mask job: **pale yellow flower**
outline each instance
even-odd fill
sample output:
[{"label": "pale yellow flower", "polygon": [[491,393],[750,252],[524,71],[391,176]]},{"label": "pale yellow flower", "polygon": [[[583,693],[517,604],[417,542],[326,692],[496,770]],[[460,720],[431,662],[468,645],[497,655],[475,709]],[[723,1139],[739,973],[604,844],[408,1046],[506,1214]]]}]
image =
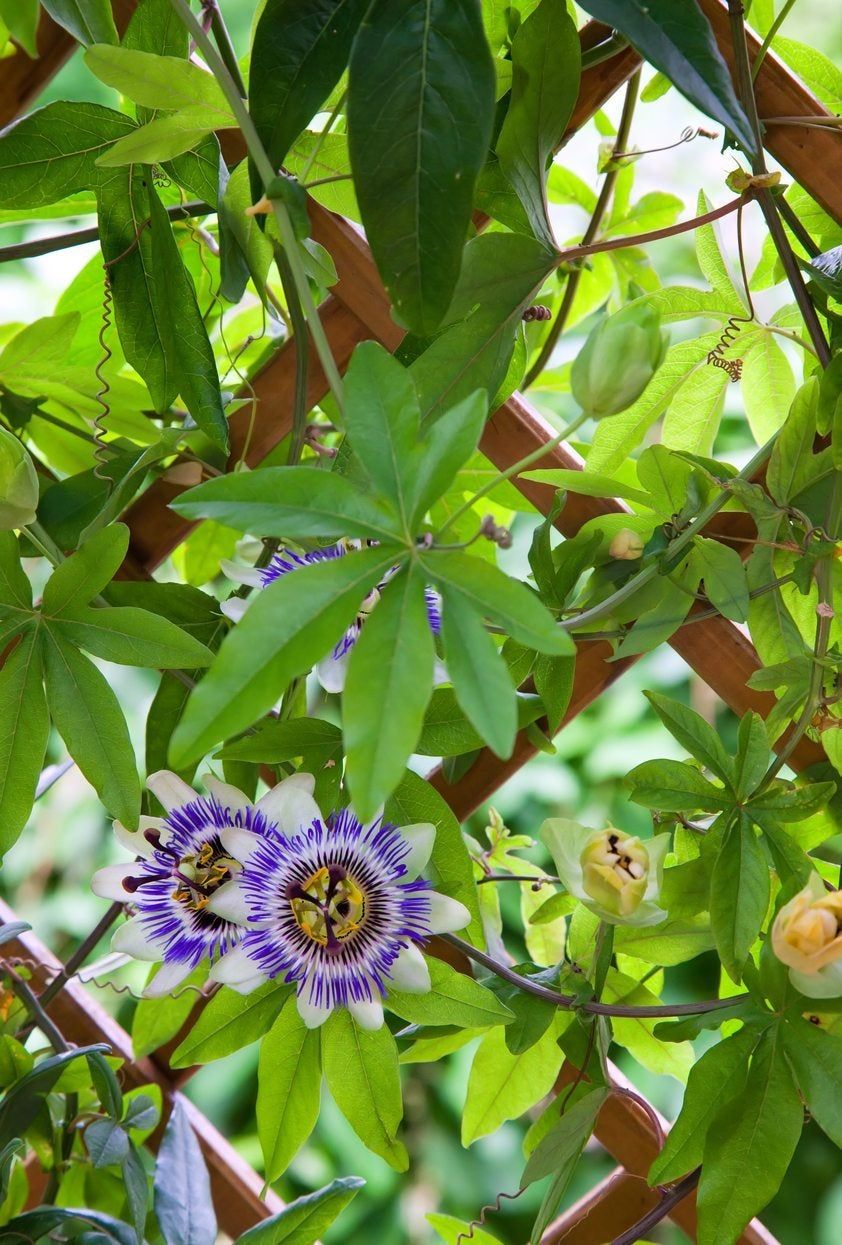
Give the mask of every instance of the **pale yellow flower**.
[{"label": "pale yellow flower", "polygon": [[774,922],[771,933],[772,947],[777,958],[788,966],[790,979],[800,993],[813,998],[834,997],[842,994],[842,891],[828,891],[818,874],[812,874],[808,883],[796,896],[781,908]]}]

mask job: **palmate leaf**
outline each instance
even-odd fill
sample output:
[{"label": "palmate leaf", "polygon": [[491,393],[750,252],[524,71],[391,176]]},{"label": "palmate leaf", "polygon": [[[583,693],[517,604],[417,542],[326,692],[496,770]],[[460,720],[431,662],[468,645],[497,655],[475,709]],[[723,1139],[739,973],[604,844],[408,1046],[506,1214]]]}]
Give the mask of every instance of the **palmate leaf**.
[{"label": "palmate leaf", "polygon": [[547,166],[553,151],[560,143],[578,95],[581,60],[580,44],[575,25],[568,13],[564,0],[543,0],[517,29],[511,48],[513,74],[510,104],[496,147],[501,169],[515,189],[527,213],[533,233],[550,246],[554,246],[554,236],[548,217],[546,194]]},{"label": "palmate leaf", "polygon": [[29,816],[34,800],[49,733],[49,719],[42,683],[41,655],[36,632],[32,631],[24,636],[0,669],[0,855],[4,854],[17,839]]},{"label": "palmate leaf", "polygon": [[364,1144],[398,1171],[405,1171],[409,1165],[406,1149],[397,1136],[403,1110],[395,1040],[386,1025],[376,1030],[361,1029],[346,1008],[333,1011],[322,1029],[322,1056],[325,1078],[336,1104]]},{"label": "palmate leaf", "polygon": [[471,0],[374,0],[356,39],[350,62],[348,117],[351,159],[358,201],[373,254],[400,321],[415,332],[428,333],[437,328],[448,307],[459,275],[463,247],[469,228],[474,184],[485,159],[490,137],[494,104],[494,70],[481,23],[479,7]]},{"label": "palmate leaf", "polygon": [[347,759],[347,777],[355,809],[362,820],[368,820],[397,786],[420,733],[424,715],[433,688],[434,647],[428,619],[423,572],[412,563],[407,571],[388,584],[351,652],[343,698],[343,734]]},{"label": "palmate leaf", "polygon": [[442,631],[447,667],[457,700],[469,720],[497,755],[504,758],[511,755],[517,729],[517,710],[515,689],[507,668],[496,645],[485,628],[481,615],[457,593],[446,587],[443,591]]},{"label": "palmate leaf", "polygon": [[173,1068],[184,1068],[199,1063],[208,1063],[242,1049],[262,1037],[271,1029],[292,990],[292,986],[270,980],[245,997],[228,988],[223,988],[213,996],[201,1013],[188,1035],[176,1049],[170,1061]]},{"label": "palmate leaf", "polygon": [[710,915],[716,946],[725,969],[734,981],[739,982],[749,952],[758,935],[768,907],[770,891],[769,866],[753,827],[747,816],[741,814],[726,830],[715,860],[711,881]]},{"label": "palmate leaf", "polygon": [[318,1117],[321,1081],[320,1036],[318,1030],[308,1029],[299,1014],[295,997],[290,995],[270,1030],[261,1043],[258,1073],[258,1091],[256,1108],[257,1128],[264,1158],[266,1180],[270,1182],[278,1178],[310,1135]]},{"label": "palmate leaf", "polygon": [[202,756],[215,745],[246,728],[271,708],[292,678],[304,672],[330,651],[353,621],[364,599],[396,561],[395,554],[372,549],[313,564],[275,581],[259,592],[248,612],[224,640],[212,668],[190,695],[183,719],[173,735],[170,759],[177,770]]}]

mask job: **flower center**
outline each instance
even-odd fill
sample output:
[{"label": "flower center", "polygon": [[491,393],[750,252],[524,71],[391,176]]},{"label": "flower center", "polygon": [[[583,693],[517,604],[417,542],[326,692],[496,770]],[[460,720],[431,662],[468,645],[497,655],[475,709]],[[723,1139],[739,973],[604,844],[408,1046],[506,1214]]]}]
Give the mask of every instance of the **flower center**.
[{"label": "flower center", "polygon": [[225,882],[231,878],[236,865],[232,858],[216,850],[211,842],[205,842],[198,853],[190,854],[181,857],[172,873],[178,884],[173,892],[173,898],[193,911],[200,911],[206,907],[212,894]]},{"label": "flower center", "polygon": [[302,884],[296,883],[289,888],[287,895],[296,924],[311,939],[330,952],[339,950],[342,943],[354,934],[364,921],[366,910],[366,896],[355,881],[338,865],[320,867]]}]

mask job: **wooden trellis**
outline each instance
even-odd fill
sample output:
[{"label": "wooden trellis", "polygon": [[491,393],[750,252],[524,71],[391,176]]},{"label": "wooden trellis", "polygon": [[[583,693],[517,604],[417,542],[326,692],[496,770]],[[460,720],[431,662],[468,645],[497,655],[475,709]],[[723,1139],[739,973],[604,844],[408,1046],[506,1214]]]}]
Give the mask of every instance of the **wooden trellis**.
[{"label": "wooden trellis", "polygon": [[[599,1115],[595,1135],[620,1166],[546,1230],[544,1244],[599,1245],[614,1238],[657,1204],[661,1193],[646,1186],[645,1177],[667,1124],[625,1092],[622,1075],[614,1068],[615,1091]],[[363,236],[356,227],[310,201],[312,233],[332,254],[339,278],[320,315],[339,370],[344,369],[357,343],[373,338],[394,349],[401,337]],[[761,662],[742,629],[722,617],[694,617],[697,608],[669,642],[694,671],[739,715],[751,707],[767,713],[774,699],[745,685]],[[171,1071],[163,1051],[136,1060],[129,1036],[76,979],[71,979],[46,1007],[69,1043],[105,1041],[123,1061],[127,1085],[159,1084],[167,1112],[192,1070]],[[279,1209],[282,1203],[271,1191],[261,1200],[262,1179],[191,1103],[186,1105],[211,1173],[214,1200],[221,1228],[232,1236]],[[252,429],[243,409],[231,419],[232,462],[246,449],[246,462],[256,466],[291,430],[297,342],[288,341],[252,380],[258,408]],[[842,186],[835,174],[838,137],[832,130],[780,125],[767,127],[766,148],[832,216],[842,221]],[[187,535],[192,525],[166,507],[182,488],[169,474],[156,480],[126,513],[132,537],[122,577],[146,579]],[[4,62],[0,83],[0,126],[7,126],[33,101],[77,45],[42,12],[37,62],[20,53]],[[515,394],[488,422],[480,449],[502,470],[551,439],[553,431],[524,397]],[[532,757],[534,748],[522,732],[510,760],[502,762],[485,748],[465,776],[450,785],[439,770],[430,777],[461,821]],[[767,53],[755,85],[760,118],[822,115],[827,111],[771,53]],[[577,715],[637,659],[610,662],[611,650],[605,642],[580,642],[574,687],[565,723]],[[636,52],[628,48],[584,72],[569,134],[586,122],[640,65]],[[33,987],[39,991],[61,971],[61,963],[29,932],[4,946],[4,954],[37,964]],[[555,524],[567,536],[592,517],[625,510],[624,502],[571,495]],[[727,9],[722,0],[699,0],[728,64],[732,59]],[[691,1192],[671,1209],[670,1218],[695,1240],[695,1192]],[[308,410],[326,394],[328,385],[314,352],[309,351]],[[540,512],[547,513],[555,493],[551,488],[515,478],[514,483]],[[710,531],[721,539],[754,532],[743,515],[721,516]],[[800,770],[824,757],[820,747],[803,738],[789,762]],[[550,450],[540,466],[583,467],[580,459],[567,445]],[[756,1219],[740,1239],[753,1245],[774,1245],[774,1239]],[[582,46],[593,46],[609,32],[591,21],[581,31]],[[114,0],[117,25],[124,28],[134,7],[132,0]],[[37,1204],[42,1189],[38,1170],[30,1168],[30,1204]],[[222,134],[223,148],[235,152],[239,135]],[[14,920],[14,912],[0,902],[0,921]],[[760,44],[749,34],[749,53],[754,56]],[[558,1088],[571,1072],[566,1064]]]}]

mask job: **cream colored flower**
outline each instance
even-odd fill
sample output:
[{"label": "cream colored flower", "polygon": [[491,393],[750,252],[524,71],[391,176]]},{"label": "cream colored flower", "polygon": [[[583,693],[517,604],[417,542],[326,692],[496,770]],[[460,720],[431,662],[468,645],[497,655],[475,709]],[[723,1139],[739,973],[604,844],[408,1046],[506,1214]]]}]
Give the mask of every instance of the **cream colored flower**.
[{"label": "cream colored flower", "polygon": [[842,890],[828,891],[819,875],[814,873],[804,888],[780,910],[776,917],[771,931],[772,947],[777,958],[788,966],[790,981],[801,994],[814,998],[828,998],[842,995]]},{"label": "cream colored flower", "polygon": [[609,546],[609,556],[618,560],[636,560],[641,557],[644,546],[644,542],[639,534],[630,529],[623,528],[616,533]]},{"label": "cream colored flower", "polygon": [[541,836],[553,855],[557,871],[568,892],[606,922],[641,926],[655,924],[666,918],[667,913],[657,905],[663,874],[663,860],[671,842],[668,834],[659,835],[645,841],[612,827],[597,832],[568,819],[550,819],[541,827]]}]

